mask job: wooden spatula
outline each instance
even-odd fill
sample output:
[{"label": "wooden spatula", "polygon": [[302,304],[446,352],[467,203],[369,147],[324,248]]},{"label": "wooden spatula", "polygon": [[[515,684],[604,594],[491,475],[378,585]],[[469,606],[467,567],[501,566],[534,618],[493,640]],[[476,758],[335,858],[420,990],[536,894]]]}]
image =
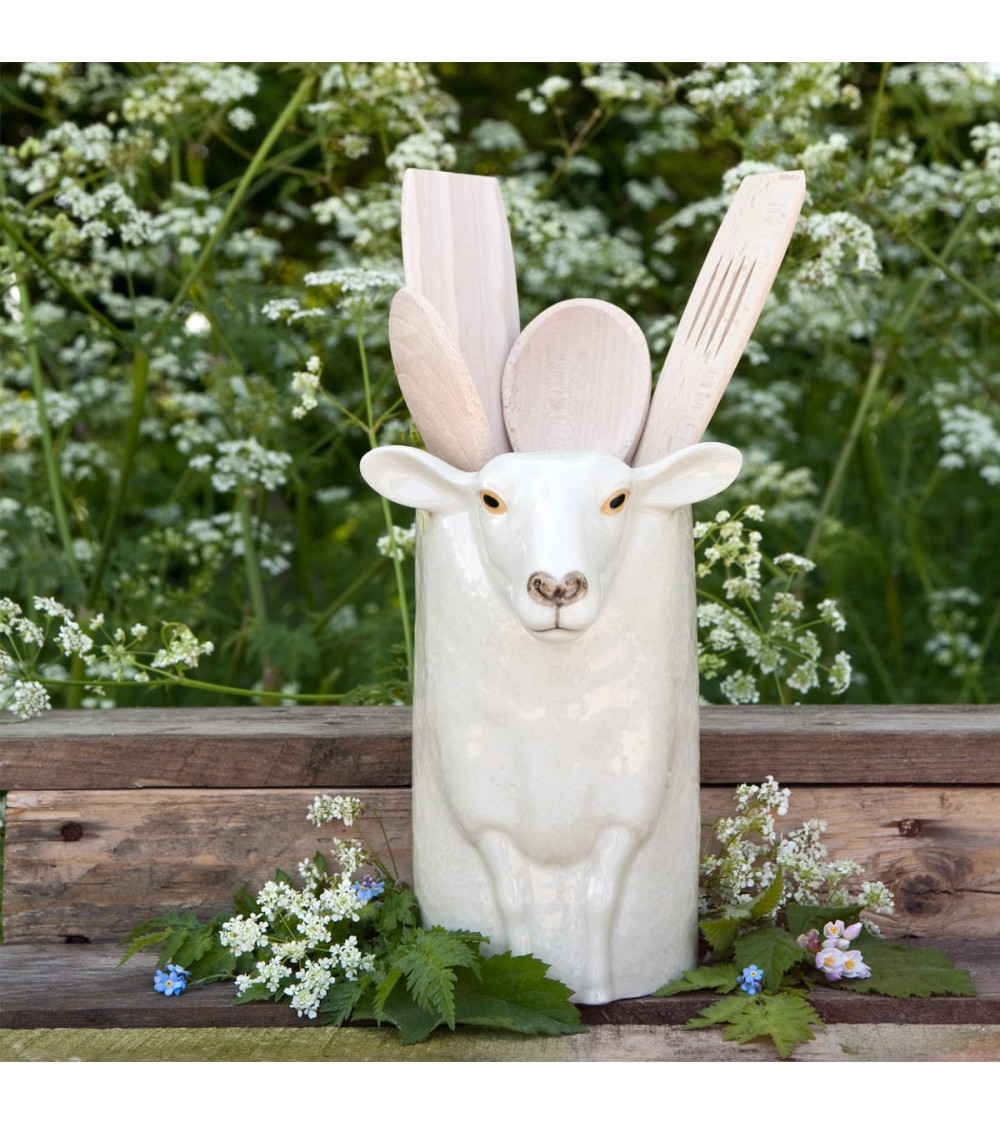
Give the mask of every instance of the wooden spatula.
[{"label": "wooden spatula", "polygon": [[503,409],[508,433],[514,451],[589,450],[608,452],[627,462],[635,448],[649,406],[651,367],[648,349],[642,330],[625,312],[610,303],[589,299],[573,299],[554,305],[535,318],[521,334],[510,353],[503,376]]},{"label": "wooden spatula", "polygon": [[805,177],[801,171],[748,176],[743,180],[713,242],[679,324],[654,393],[646,424],[632,463],[647,464],[701,439],[750,337],[790,241],[805,194]]},{"label": "wooden spatula", "polygon": [[428,451],[466,472],[478,470],[497,453],[491,428],[469,370],[454,338],[436,309],[417,293],[405,288],[397,292],[391,306],[389,320],[390,347],[399,385],[416,426]]},{"label": "wooden spatula", "polygon": [[412,169],[405,172],[402,196],[402,246],[406,286],[436,309],[462,354],[488,418],[497,454],[510,449],[503,420],[500,386],[505,362],[520,329],[514,260],[506,214],[496,178]]}]

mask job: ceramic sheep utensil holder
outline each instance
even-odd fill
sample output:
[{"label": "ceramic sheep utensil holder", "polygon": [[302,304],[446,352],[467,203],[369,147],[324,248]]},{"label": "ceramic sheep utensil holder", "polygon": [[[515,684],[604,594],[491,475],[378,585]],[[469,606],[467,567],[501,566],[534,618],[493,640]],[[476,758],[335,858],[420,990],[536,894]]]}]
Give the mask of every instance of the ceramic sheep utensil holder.
[{"label": "ceramic sheep utensil holder", "polygon": [[[492,949],[535,954],[587,1004],[646,994],[696,963],[700,825],[698,687],[691,504],[726,489],[739,472],[741,455],[728,445],[698,442],[763,305],[797,216],[802,184],[768,177],[783,201],[764,191],[772,219],[766,264],[747,244],[718,247],[727,227],[759,232],[734,201],[695,288],[664,369],[672,410],[649,406],[649,360],[637,325],[620,310],[599,301],[570,301],[546,311],[517,337],[516,292],[506,219],[495,180],[412,171],[404,183],[404,263],[407,281],[390,314],[390,342],[400,384],[427,448],[381,447],[362,458],[361,474],[380,495],[417,510],[417,592],[413,732],[414,883],[425,922],[489,934]],[[501,325],[478,335],[474,325],[492,312]]]}]

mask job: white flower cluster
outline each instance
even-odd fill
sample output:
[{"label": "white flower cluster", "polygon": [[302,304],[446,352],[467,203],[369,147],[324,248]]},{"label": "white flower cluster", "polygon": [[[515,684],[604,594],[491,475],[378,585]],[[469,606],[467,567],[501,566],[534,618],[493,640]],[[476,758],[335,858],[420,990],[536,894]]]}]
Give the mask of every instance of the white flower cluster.
[{"label": "white flower cluster", "polygon": [[[334,941],[333,933],[340,923],[359,921],[365,898],[359,895],[355,875],[369,859],[360,840],[334,841],[334,854],[340,870],[329,874],[314,860],[303,860],[298,869],[304,881],[301,891],[285,881],[269,881],[256,897],[257,911],[229,919],[221,929],[220,942],[237,954],[257,954],[253,972],[239,975],[235,984],[240,995],[257,986],[273,996],[286,996],[298,1016],[314,1019],[331,986],[339,979],[352,980],[374,968],[374,955],[362,948],[355,933]],[[335,818],[349,826],[365,809],[357,798],[323,795],[314,799],[306,816],[316,826]]]},{"label": "white flower cluster", "polygon": [[361,816],[364,810],[363,802],[357,798],[340,795],[333,796],[327,795],[320,795],[314,799],[307,813],[307,819],[317,827],[332,820],[337,820],[341,822],[347,827],[351,827],[356,819]]},{"label": "white flower cluster", "polygon": [[378,552],[381,556],[400,561],[413,555],[415,549],[416,529],[415,524],[411,524],[408,528],[403,528],[393,524],[391,537],[387,534],[378,538],[376,546]]},{"label": "white flower cluster", "polygon": [[939,666],[948,669],[952,677],[963,678],[977,675],[983,656],[983,645],[972,636],[979,626],[977,611],[982,601],[980,596],[966,587],[932,590],[928,598],[929,623],[933,633],[925,644],[925,650]]},{"label": "white flower cluster", "polygon": [[322,372],[322,362],[318,356],[314,355],[307,360],[304,370],[294,372],[292,378],[292,392],[299,396],[299,401],[292,411],[292,416],[297,419],[301,419],[318,405],[318,395],[321,386],[320,379]]},{"label": "white flower cluster", "polygon": [[175,623],[165,626],[166,648],[160,648],[151,661],[151,667],[158,669],[180,669],[197,667],[201,656],[211,654],[215,649],[212,641],[200,642],[187,625]]},{"label": "white flower cluster", "polygon": [[[722,598],[701,595],[696,612],[699,635],[699,672],[705,681],[719,680],[721,695],[732,704],[757,703],[760,699],[758,676],[773,677],[802,695],[820,686],[819,673],[822,647],[813,627],[821,623],[840,633],[847,624],[834,599],[823,599],[817,610],[817,621],[802,622],[805,605],[791,587],[795,575],[813,569],[812,561],[789,552],[776,557],[769,569],[784,581],[776,589],[769,583],[769,603],[763,608],[761,532],[745,529],[744,520],[759,522],[765,517],[759,505],[750,505],[737,517],[722,509],[713,519],[695,524],[696,576],[701,580],[720,572]],[[836,695],[846,691],[851,679],[850,657],[840,651],[826,669],[829,689]],[[723,676],[731,664],[740,665]]]},{"label": "white flower cluster", "polygon": [[286,470],[294,458],[289,454],[264,448],[256,438],[220,442],[217,455],[203,454],[191,459],[190,466],[197,470],[212,470],[211,482],[216,491],[223,493],[234,491],[241,487],[260,485],[267,491],[273,491],[287,482]]},{"label": "white flower cluster", "polygon": [[720,851],[703,857],[701,865],[701,911],[706,912],[749,903],[774,882],[780,871],[783,893],[773,912],[790,902],[806,904],[845,905],[857,904],[884,914],[893,912],[893,895],[881,882],[865,881],[853,895],[846,885],[863,873],[861,866],[851,860],[830,860],[821,836],[827,825],[821,820],[810,820],[788,833],[777,832],[775,818],[787,815],[791,793],[769,776],[762,785],[740,785],[735,792],[736,816],[719,818],[712,827]]}]

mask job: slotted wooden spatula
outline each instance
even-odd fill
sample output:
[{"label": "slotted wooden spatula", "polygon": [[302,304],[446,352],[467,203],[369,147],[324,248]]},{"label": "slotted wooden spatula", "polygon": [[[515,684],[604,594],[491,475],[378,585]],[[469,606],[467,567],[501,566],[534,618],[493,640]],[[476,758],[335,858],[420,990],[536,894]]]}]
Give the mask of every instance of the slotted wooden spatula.
[{"label": "slotted wooden spatula", "polygon": [[798,171],[749,176],[743,180],[713,242],[679,324],[659,378],[633,464],[647,464],[701,439],[757,322],[791,238],[805,195],[805,175]]},{"label": "slotted wooden spatula", "polygon": [[514,260],[506,213],[496,178],[411,169],[404,174],[402,197],[402,246],[406,286],[434,307],[459,348],[483,405],[497,453],[510,451],[501,405],[501,377],[509,352],[520,331]]}]

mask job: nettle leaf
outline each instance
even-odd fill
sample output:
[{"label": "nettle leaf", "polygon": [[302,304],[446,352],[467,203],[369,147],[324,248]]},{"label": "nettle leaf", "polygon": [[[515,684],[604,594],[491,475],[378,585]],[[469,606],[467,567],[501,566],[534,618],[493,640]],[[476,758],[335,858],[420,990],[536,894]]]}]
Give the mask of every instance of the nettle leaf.
[{"label": "nettle leaf", "polygon": [[477,947],[486,940],[482,935],[465,931],[450,931],[436,925],[430,929],[412,930],[390,954],[390,964],[404,973],[408,990],[420,1006],[441,1016],[450,1029],[454,1029],[456,1016],[454,994],[456,977],[454,970],[459,967],[479,969],[482,959]]},{"label": "nettle leaf", "polygon": [[415,927],[419,921],[419,909],[415,893],[405,884],[399,884],[387,889],[380,901],[380,908],[376,927],[381,934],[388,937],[404,927]]},{"label": "nettle leaf", "polygon": [[822,1026],[823,1021],[813,1007],[801,996],[793,993],[784,992],[774,995],[762,994],[757,996],[743,995],[726,997],[710,1006],[686,1024],[686,1028],[699,1028],[718,1025],[729,1025],[723,1034],[725,1039],[745,1043],[762,1038],[770,1038],[781,1058],[788,1058],[796,1047],[814,1038],[811,1026]]},{"label": "nettle leaf", "polygon": [[970,975],[966,970],[955,968],[949,957],[939,950],[900,945],[862,933],[853,945],[863,956],[872,971],[871,977],[861,980],[844,980],[838,983],[839,988],[861,993],[871,993],[898,998],[942,996],[972,996],[976,994]]},{"label": "nettle leaf", "polygon": [[769,917],[777,910],[784,892],[784,880],[780,869],[771,884],[766,888],[754,899],[749,908],[749,914],[752,919],[757,919]]},{"label": "nettle leaf", "polygon": [[281,1000],[285,998],[279,993],[278,995],[273,995],[263,983],[256,983],[237,995],[233,1002],[235,1004],[242,1004],[255,1001],[272,1000]]},{"label": "nettle leaf", "polygon": [[800,947],[786,930],[770,925],[747,932],[735,942],[735,962],[742,967],[754,964],[763,971],[762,985],[768,992],[778,992],[784,974],[797,963],[810,960],[810,955]]},{"label": "nettle leaf", "polygon": [[192,981],[225,980],[232,979],[236,974],[238,962],[237,956],[229,949],[220,945],[216,940],[210,948],[203,955],[191,962],[182,965],[190,969]]},{"label": "nettle leaf", "polygon": [[158,956],[160,964],[175,963],[188,970],[217,944],[217,930],[220,919],[203,922],[192,912],[172,912],[139,925],[124,940],[130,943],[120,962],[121,965],[141,950],[155,947],[159,948]]},{"label": "nettle leaf", "polygon": [[455,1007],[457,1023],[503,1029],[526,1034],[564,1035],[582,1032],[580,1010],[569,1001],[573,991],[562,983],[546,977],[549,965],[531,956],[514,956],[507,952],[482,960],[478,973],[466,968],[456,971]]},{"label": "nettle leaf", "polygon": [[700,922],[699,926],[714,952],[720,954],[727,952],[732,946],[739,932],[740,928],[750,917],[749,910],[740,908],[728,913],[723,917],[715,919],[706,919]]},{"label": "nettle leaf", "polygon": [[719,993],[730,993],[738,987],[736,979],[739,971],[729,962],[723,964],[704,966],[685,972],[682,979],[667,983],[652,994],[656,996],[669,996],[686,992],[712,989]]},{"label": "nettle leaf", "polygon": [[848,926],[858,921],[863,908],[859,905],[830,907],[790,903],[786,907],[787,928],[794,937],[814,929],[821,932],[826,923],[841,920]]},{"label": "nettle leaf", "polygon": [[427,1010],[417,1003],[407,990],[405,983],[397,976],[391,989],[377,1009],[373,998],[367,993],[360,996],[355,1004],[352,1019],[357,1020],[376,1020],[381,1023],[390,1023],[398,1029],[402,1042],[408,1045],[423,1041],[443,1022],[440,1015]]},{"label": "nettle leaf", "polygon": [[363,979],[350,980],[342,979],[331,985],[319,1010],[323,1017],[322,1023],[339,1027],[351,1017],[366,987],[366,983]]}]

